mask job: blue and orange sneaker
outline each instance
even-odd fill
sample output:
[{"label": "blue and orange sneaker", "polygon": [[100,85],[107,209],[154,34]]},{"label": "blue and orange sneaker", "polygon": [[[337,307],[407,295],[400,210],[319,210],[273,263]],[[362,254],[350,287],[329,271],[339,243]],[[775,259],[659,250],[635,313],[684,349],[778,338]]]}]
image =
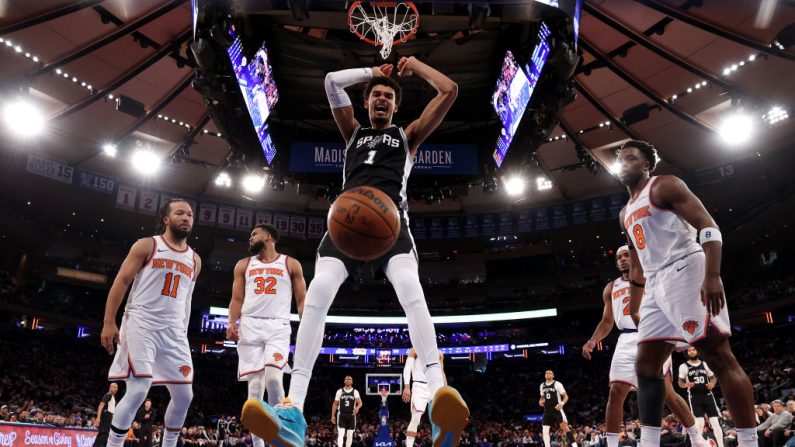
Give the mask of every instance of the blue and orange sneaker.
[{"label": "blue and orange sneaker", "polygon": [[289,398],[285,398],[282,404],[272,407],[259,399],[247,399],[242,409],[241,422],[251,433],[261,438],[272,446],[277,447],[304,447],[305,442],[306,422],[302,413],[290,403]]},{"label": "blue and orange sneaker", "polygon": [[468,423],[470,413],[468,407],[458,392],[453,388],[449,386],[444,386],[436,392],[429,406],[429,416],[432,426],[432,431],[433,447],[457,447],[461,439],[461,433]]}]

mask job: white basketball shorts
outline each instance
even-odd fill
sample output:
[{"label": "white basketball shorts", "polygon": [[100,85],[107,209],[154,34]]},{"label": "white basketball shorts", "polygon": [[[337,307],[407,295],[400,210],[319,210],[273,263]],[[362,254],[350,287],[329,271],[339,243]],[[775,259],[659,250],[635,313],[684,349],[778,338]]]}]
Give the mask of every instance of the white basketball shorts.
[{"label": "white basketball shorts", "polygon": [[186,333],[183,329],[169,327],[162,329],[154,330],[148,329],[133,317],[124,317],[120,329],[120,341],[117,347],[116,353],[108,374],[109,380],[124,380],[130,377],[151,377],[154,384],[193,383],[193,367],[190,349]]},{"label": "white basketball shorts", "polygon": [[262,371],[267,367],[284,368],[288,360],[291,328],[289,320],[241,316],[239,332],[240,338],[237,345],[239,360],[238,376],[240,381],[247,381],[250,374]]}]

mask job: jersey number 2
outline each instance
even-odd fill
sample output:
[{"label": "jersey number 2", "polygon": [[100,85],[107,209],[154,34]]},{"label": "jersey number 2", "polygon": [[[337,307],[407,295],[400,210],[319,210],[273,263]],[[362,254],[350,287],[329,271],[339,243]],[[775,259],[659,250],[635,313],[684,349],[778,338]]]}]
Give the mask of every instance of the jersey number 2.
[{"label": "jersey number 2", "polygon": [[165,278],[165,282],[162,290],[161,295],[165,296],[169,296],[172,298],[176,298],[181,276],[173,273],[167,273]]},{"label": "jersey number 2", "polygon": [[260,277],[254,279],[256,284],[255,294],[276,294],[275,286],[278,280],[274,277],[265,277],[267,278]]},{"label": "jersey number 2", "polygon": [[375,150],[371,150],[368,152],[368,156],[367,159],[363,162],[366,164],[372,165],[374,163],[374,159],[377,151]]}]

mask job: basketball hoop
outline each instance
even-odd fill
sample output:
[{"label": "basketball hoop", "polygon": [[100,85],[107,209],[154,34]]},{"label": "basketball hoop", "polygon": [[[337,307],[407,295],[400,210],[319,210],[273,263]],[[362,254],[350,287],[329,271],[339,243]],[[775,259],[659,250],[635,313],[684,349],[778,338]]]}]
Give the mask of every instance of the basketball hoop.
[{"label": "basketball hoop", "polygon": [[357,1],[353,2],[348,11],[348,21],[351,32],[367,43],[378,46],[382,46],[380,53],[384,60],[388,57],[394,44],[403,43],[416,33],[419,25],[419,13],[413,2]]}]

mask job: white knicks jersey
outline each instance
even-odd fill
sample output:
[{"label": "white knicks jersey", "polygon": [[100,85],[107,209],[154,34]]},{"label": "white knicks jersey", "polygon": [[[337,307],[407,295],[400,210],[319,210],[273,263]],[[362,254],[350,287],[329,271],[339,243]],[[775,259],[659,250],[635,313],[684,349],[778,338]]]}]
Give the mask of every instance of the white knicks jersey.
[{"label": "white knicks jersey", "polygon": [[637,329],[635,324],[630,315],[630,285],[628,280],[624,280],[622,276],[612,282],[611,297],[612,310],[615,322],[619,330],[630,329]]},{"label": "white knicks jersey", "polygon": [[291,275],[287,264],[289,257],[285,255],[280,255],[272,262],[263,262],[256,256],[250,257],[245,271],[245,293],[241,315],[262,318],[269,318],[289,320],[291,303],[293,292]]},{"label": "white knicks jersey", "polygon": [[425,365],[419,360],[418,356],[413,364],[411,375],[412,373],[412,382],[419,382],[427,384],[427,379],[424,373]]},{"label": "white knicks jersey", "polygon": [[187,310],[190,303],[196,263],[194,250],[189,247],[182,251],[174,249],[167,244],[162,236],[153,236],[154,246],[149,259],[136,275],[130,291],[125,310],[125,318],[132,319],[145,328],[155,330],[178,326],[183,327],[185,323]]},{"label": "white knicks jersey", "polygon": [[643,269],[647,277],[664,267],[681,258],[693,253],[703,251],[697,240],[697,231],[673,210],[660,208],[654,204],[651,194],[651,188],[657,177],[652,177],[637,197],[627,203],[624,215],[624,226],[632,241]]}]

